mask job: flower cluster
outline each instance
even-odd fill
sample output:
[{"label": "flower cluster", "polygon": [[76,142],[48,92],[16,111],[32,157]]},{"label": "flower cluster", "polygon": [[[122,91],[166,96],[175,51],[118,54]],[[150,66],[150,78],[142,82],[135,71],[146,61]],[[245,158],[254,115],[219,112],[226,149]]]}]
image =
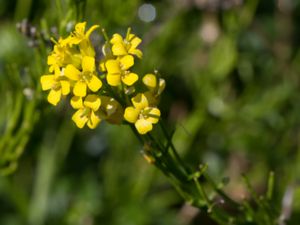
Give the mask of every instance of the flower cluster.
[{"label": "flower cluster", "polygon": [[53,40],[55,45],[48,57],[47,63],[49,67],[49,74],[42,75],[40,81],[44,91],[49,90],[48,98],[48,102],[54,105],[58,104],[63,96],[71,95],[69,99],[71,105],[76,111],[71,118],[80,129],[86,125],[92,129],[96,128],[99,123],[103,120],[113,124],[132,123],[140,134],[145,134],[153,129],[153,124],[158,123],[160,116],[160,111],[157,107],[160,96],[165,87],[165,81],[156,74],[147,74],[142,77],[132,71],[136,59],[141,59],[143,55],[142,51],[138,47],[142,40],[128,30],[125,38],[118,34],[114,34],[110,40],[104,32],[106,40],[102,48],[102,59],[97,61],[95,49],[90,39],[90,34],[100,26],[94,25],[86,31],[86,22],[76,24],[74,31],[67,38],[61,38],[57,41]]}]

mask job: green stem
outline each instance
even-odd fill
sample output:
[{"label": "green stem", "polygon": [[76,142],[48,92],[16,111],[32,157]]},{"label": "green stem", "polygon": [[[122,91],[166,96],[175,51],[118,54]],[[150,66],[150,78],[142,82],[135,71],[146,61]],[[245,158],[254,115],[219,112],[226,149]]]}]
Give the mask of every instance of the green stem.
[{"label": "green stem", "polygon": [[101,31],[106,42],[110,45],[109,38],[105,29],[103,28],[102,27]]},{"label": "green stem", "polygon": [[[170,146],[173,154],[174,154],[175,157],[178,162],[183,168],[185,173],[187,174],[189,170],[186,166],[185,164],[179,155],[173,143],[171,138],[168,133],[168,132],[165,127],[162,121],[160,119],[159,123],[164,134],[168,142],[167,146]],[[168,150],[167,148],[166,150]]]},{"label": "green stem", "polygon": [[[203,170],[199,176],[194,176],[185,165],[177,152],[177,151],[166,128],[164,126],[162,122],[160,121],[161,128],[165,137],[168,142],[166,147],[162,146],[150,133],[142,137],[136,130],[132,124],[131,127],[135,134],[142,144],[146,143],[145,141],[149,142],[154,149],[150,150],[149,152],[153,157],[155,159],[154,164],[158,169],[162,171],[165,175],[171,182],[176,190],[185,200],[201,210],[206,210],[209,216],[219,224],[233,224],[234,221],[243,220],[240,218],[235,219],[229,215],[226,211],[218,207],[214,208],[215,204],[210,200],[207,194],[201,181],[208,181],[211,185],[213,189],[229,203],[237,209],[240,210],[241,206],[224,193],[208,175],[207,176]],[[199,180],[200,176],[204,176],[205,180]],[[169,150],[170,147],[171,153]],[[192,177],[192,180],[189,178]]]},{"label": "green stem", "polygon": [[207,181],[211,184],[214,190],[226,201],[234,207],[236,208],[240,208],[240,205],[229,197],[223,190],[221,190],[213,180],[211,177],[204,173],[203,175]]}]

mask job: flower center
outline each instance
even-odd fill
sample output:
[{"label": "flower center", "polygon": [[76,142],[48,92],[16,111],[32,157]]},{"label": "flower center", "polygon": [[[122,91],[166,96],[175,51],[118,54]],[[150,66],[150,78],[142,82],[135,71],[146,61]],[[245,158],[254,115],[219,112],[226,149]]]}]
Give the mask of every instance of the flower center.
[{"label": "flower center", "polygon": [[82,112],[81,117],[80,115],[81,118],[86,117],[90,117],[91,111],[91,109],[86,107],[85,107]]},{"label": "flower center", "polygon": [[123,78],[129,74],[130,74],[130,71],[126,70],[122,70],[121,73],[121,75]]},{"label": "flower center", "polygon": [[124,42],[124,43],[126,50],[130,49],[131,45],[130,41],[129,41],[125,39]]},{"label": "flower center", "polygon": [[83,71],[80,75],[80,81],[85,82],[89,82],[90,81],[92,77],[92,73],[88,71]]},{"label": "flower center", "polygon": [[53,83],[52,88],[54,90],[58,90],[62,87],[61,86],[60,82],[57,81]]},{"label": "flower center", "polygon": [[147,119],[149,116],[150,109],[148,107],[146,108],[141,110],[139,116],[140,119]]}]

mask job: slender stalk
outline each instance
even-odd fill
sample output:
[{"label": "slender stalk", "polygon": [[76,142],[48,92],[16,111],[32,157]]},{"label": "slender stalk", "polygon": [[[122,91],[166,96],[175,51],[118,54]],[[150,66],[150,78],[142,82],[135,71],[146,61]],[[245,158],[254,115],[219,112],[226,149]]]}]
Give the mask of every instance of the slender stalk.
[{"label": "slender stalk", "polygon": [[173,154],[174,154],[175,157],[178,162],[183,168],[185,173],[187,174],[189,170],[186,166],[184,162],[183,162],[176,149],[174,145],[170,136],[169,135],[167,130],[164,125],[162,121],[160,119],[159,123],[162,130],[168,142],[168,145],[166,146],[170,146]]},{"label": "slender stalk", "polygon": [[211,202],[208,197],[202,185],[200,185],[200,184],[197,177],[194,177],[193,179],[197,189],[200,195],[200,197],[202,197],[205,201],[209,208],[211,207]]},{"label": "slender stalk", "polygon": [[213,179],[208,176],[208,175],[204,173],[203,175],[207,181],[211,184],[214,190],[225,200],[234,207],[238,209],[240,208],[240,205],[232,199],[222,190],[221,190],[213,180]]},{"label": "slender stalk", "polygon": [[105,29],[103,28],[102,27],[101,31],[106,42],[107,43],[110,45],[109,38]]},{"label": "slender stalk", "polygon": [[272,199],[274,190],[274,179],[275,181],[274,177],[274,173],[272,170],[269,175],[268,182],[267,195],[267,199],[270,200]]},{"label": "slender stalk", "polygon": [[[155,160],[154,164],[157,168],[163,172],[173,185],[177,192],[188,202],[196,207],[209,213],[210,217],[214,220],[220,224],[231,224],[234,219],[222,209],[218,208],[213,209],[214,204],[210,200],[204,189],[204,188],[199,179],[199,178],[204,172],[203,170],[199,176],[194,176],[189,174],[187,170],[182,170],[185,168],[184,163],[181,159],[166,129],[162,125],[162,129],[165,137],[168,141],[166,148],[171,147],[172,151],[171,153],[166,149],[150,134],[148,134],[142,137],[137,132],[132,124],[131,128],[139,140],[143,145],[147,139],[158,152],[150,151]],[[224,199],[229,199],[232,201],[226,194],[220,191],[226,198]],[[212,186],[217,190],[216,185]],[[189,177],[193,177],[192,181]],[[196,193],[198,195],[196,198]]]}]

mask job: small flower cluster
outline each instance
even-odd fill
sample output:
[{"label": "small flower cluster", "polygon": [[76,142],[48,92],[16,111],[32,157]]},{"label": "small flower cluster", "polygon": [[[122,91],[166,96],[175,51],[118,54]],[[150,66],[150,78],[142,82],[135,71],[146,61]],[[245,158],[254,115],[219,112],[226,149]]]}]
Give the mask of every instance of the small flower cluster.
[{"label": "small flower cluster", "polygon": [[[73,114],[72,119],[79,128],[83,128],[86,124],[91,130],[97,127],[101,120],[105,120],[110,123],[115,124],[126,122],[133,123],[140,134],[145,134],[153,129],[153,124],[158,123],[160,116],[160,111],[157,106],[161,94],[165,87],[165,82],[162,78],[158,78],[157,74],[147,74],[140,79],[139,75],[131,71],[134,64],[135,58],[141,59],[143,55],[141,51],[137,48],[141,42],[140,38],[133,34],[128,30],[125,39],[119,34],[114,34],[110,40],[104,32],[106,40],[102,48],[103,58],[97,63],[95,49],[92,44],[90,38],[91,33],[100,26],[94,25],[86,31],[86,22],[76,24],[74,31],[66,38],[61,38],[57,41],[53,40],[55,44],[53,50],[48,57],[47,63],[49,67],[49,74],[41,76],[40,82],[44,91],[49,90],[48,98],[48,102],[54,105],[58,104],[63,96],[72,95],[70,99],[70,104],[77,111]],[[141,90],[139,93],[135,90]]]}]

